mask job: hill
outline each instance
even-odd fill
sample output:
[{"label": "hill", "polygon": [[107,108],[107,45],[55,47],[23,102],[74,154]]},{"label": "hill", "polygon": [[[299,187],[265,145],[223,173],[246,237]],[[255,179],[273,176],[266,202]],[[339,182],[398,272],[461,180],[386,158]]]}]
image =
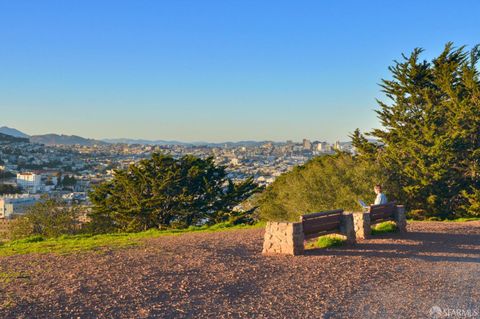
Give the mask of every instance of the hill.
[{"label": "hill", "polygon": [[29,140],[28,138],[16,137],[8,134],[0,133],[0,142],[5,143],[10,143],[29,142]]},{"label": "hill", "polygon": [[42,144],[47,145],[80,145],[85,146],[102,145],[107,143],[98,140],[83,138],[83,137],[72,135],[46,134],[44,135],[35,135],[30,137],[30,141],[34,143]]},{"label": "hill", "polygon": [[26,134],[16,129],[3,126],[4,127],[0,127],[0,133],[7,135],[8,135],[19,138],[29,138],[29,135]]}]

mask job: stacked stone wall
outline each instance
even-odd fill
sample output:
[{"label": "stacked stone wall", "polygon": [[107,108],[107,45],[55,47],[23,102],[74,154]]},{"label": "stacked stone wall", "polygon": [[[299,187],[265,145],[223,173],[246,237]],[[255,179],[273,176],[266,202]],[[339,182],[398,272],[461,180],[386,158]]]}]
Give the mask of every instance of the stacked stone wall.
[{"label": "stacked stone wall", "polygon": [[301,255],[304,251],[304,237],[302,223],[276,222],[268,222],[266,226],[264,241],[263,254],[267,254]]},{"label": "stacked stone wall", "polygon": [[354,223],[354,227],[357,240],[358,239],[366,239],[370,238],[371,234],[371,232],[370,213],[366,212],[354,212],[353,215]]},{"label": "stacked stone wall", "polygon": [[394,213],[394,220],[400,232],[403,233],[407,232],[407,225],[406,218],[405,207],[402,205],[397,205],[396,210]]}]

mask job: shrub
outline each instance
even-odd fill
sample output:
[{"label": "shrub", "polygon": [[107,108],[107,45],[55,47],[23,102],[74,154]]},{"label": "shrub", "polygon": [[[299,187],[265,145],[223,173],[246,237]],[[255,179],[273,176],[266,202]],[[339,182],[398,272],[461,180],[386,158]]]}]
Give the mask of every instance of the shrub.
[{"label": "shrub", "polygon": [[419,220],[425,220],[428,218],[427,213],[425,210],[420,209],[416,209],[410,211],[406,214],[408,219]]},{"label": "shrub", "polygon": [[15,240],[28,237],[32,235],[33,233],[33,226],[29,219],[27,217],[23,216],[18,218],[17,218],[9,222],[7,231],[7,235],[8,239],[13,240]]},{"label": "shrub", "polygon": [[8,184],[0,184],[0,195],[9,194],[18,194],[22,192],[20,188],[16,186]]},{"label": "shrub", "polygon": [[373,185],[382,182],[382,175],[375,163],[376,162],[360,160],[346,153],[339,153],[335,155],[318,157],[311,160],[304,165],[295,168],[291,171],[277,178],[258,199],[258,211],[260,218],[264,220],[287,221],[298,221],[300,215],[319,211],[335,209],[356,210],[360,209],[358,198],[372,203],[374,198]]},{"label": "shrub", "polygon": [[82,212],[81,206],[68,206],[65,202],[55,199],[45,199],[28,208],[25,214],[21,217],[14,219],[8,226],[8,235],[9,239],[18,239],[33,236],[56,237],[65,234],[74,234],[80,231],[80,224],[78,218]]}]

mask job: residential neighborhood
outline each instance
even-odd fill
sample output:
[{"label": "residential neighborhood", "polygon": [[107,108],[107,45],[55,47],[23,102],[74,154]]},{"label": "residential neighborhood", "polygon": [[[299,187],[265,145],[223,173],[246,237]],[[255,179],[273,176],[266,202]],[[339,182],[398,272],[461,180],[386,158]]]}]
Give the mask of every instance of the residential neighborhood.
[{"label": "residential neighborhood", "polygon": [[185,143],[158,145],[145,143],[109,143],[103,142],[84,144],[63,144],[43,145],[25,138],[6,138],[7,134],[1,134],[0,139],[0,187],[4,185],[2,189],[9,185],[9,191],[0,191],[0,218],[11,218],[23,212],[25,208],[39,200],[42,195],[60,198],[68,202],[89,205],[88,193],[93,186],[111,178],[117,169],[123,169],[143,159],[148,158],[154,153],[168,154],[176,158],[189,154],[202,158],[213,157],[216,164],[224,166],[228,173],[228,177],[234,181],[241,181],[253,176],[255,182],[262,186],[267,186],[273,182],[275,178],[297,166],[303,164],[315,156],[330,154],[340,151],[353,152],[351,143],[312,141],[305,139],[301,142],[288,141],[284,142],[254,142],[189,144]]}]

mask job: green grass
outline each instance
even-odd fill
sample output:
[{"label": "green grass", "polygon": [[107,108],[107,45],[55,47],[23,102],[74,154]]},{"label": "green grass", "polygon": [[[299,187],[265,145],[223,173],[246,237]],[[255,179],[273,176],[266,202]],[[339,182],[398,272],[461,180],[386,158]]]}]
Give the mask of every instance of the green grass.
[{"label": "green grass", "polygon": [[337,235],[326,235],[318,238],[316,241],[308,243],[307,244],[305,248],[308,249],[322,248],[326,248],[340,246],[344,244],[346,240],[344,238]]},{"label": "green grass", "polygon": [[0,256],[6,256],[22,254],[43,253],[49,253],[66,254],[94,250],[101,251],[107,249],[114,249],[126,247],[142,245],[144,239],[164,236],[179,235],[194,232],[211,232],[264,227],[266,223],[258,223],[254,225],[233,225],[226,223],[221,223],[209,227],[205,226],[199,227],[190,227],[186,229],[158,230],[152,230],[136,233],[116,233],[96,235],[66,235],[55,238],[44,238],[40,236],[34,236],[24,239],[0,243]]},{"label": "green grass", "polygon": [[381,234],[390,233],[397,231],[397,227],[395,223],[394,222],[386,221],[388,222],[384,222],[374,225],[372,228],[372,235],[377,235]]}]

